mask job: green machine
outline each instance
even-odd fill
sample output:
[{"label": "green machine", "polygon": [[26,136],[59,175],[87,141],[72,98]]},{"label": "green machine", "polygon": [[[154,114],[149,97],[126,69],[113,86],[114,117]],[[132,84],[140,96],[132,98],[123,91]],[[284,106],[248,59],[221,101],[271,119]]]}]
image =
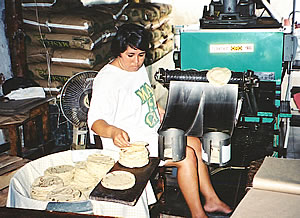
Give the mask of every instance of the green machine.
[{"label": "green machine", "polygon": [[[294,51],[293,38],[288,36],[282,31],[281,24],[273,17],[255,17],[255,8],[265,8],[271,10],[264,5],[262,1],[246,0],[213,0],[208,7],[204,6],[203,16],[200,20],[200,25],[183,26],[179,28],[180,38],[180,49],[174,52],[174,59],[176,70],[159,69],[154,78],[166,87],[170,86],[173,81],[186,81],[182,86],[188,89],[188,82],[208,82],[207,73],[212,69],[217,67],[229,69],[232,73],[227,85],[234,84],[238,84],[238,98],[236,124],[237,129],[248,129],[251,136],[246,134],[241,143],[249,139],[255,143],[258,133],[263,135],[261,144],[270,144],[274,148],[272,156],[279,156],[279,151],[282,147],[281,129],[280,125],[283,118],[291,118],[289,101],[281,101],[281,84],[285,70],[285,64],[290,62]],[[219,131],[212,128],[202,136]],[[207,148],[204,153],[211,154],[211,149]],[[208,111],[209,119],[215,116]],[[222,140],[216,139],[216,144],[221,143],[222,145]],[[221,106],[225,108],[227,103],[226,102]],[[204,127],[206,124],[206,118],[204,117]],[[215,97],[210,96],[209,101]],[[221,102],[215,102],[217,106]],[[231,116],[231,114],[226,114],[226,116]],[[220,146],[219,151],[223,150]]]},{"label": "green machine", "polygon": [[[245,72],[248,70],[254,71],[260,82],[254,90],[255,106],[254,112],[246,112],[250,104],[244,104],[245,109],[240,118],[241,123],[269,123],[274,125],[274,132],[279,132],[279,122],[281,117],[289,116],[289,113],[280,113],[281,101],[281,84],[284,36],[283,32],[278,29],[234,29],[218,30],[220,29],[211,30],[203,29],[199,30],[183,29],[181,33],[180,40],[181,53],[180,60],[181,69],[184,70],[194,69],[199,70],[209,70],[215,67],[224,67],[229,69],[234,72]],[[279,141],[279,134],[274,134],[274,147],[278,147]]]},{"label": "green machine", "polygon": [[238,126],[248,126],[267,125],[272,126],[273,136],[273,147],[279,147],[280,141],[279,135],[280,121],[282,117],[290,116],[289,109],[286,109],[288,102],[281,101],[281,87],[283,63],[284,39],[284,33],[277,28],[267,29],[201,29],[187,26],[181,29],[180,38],[180,55],[178,55],[177,66],[180,66],[180,70],[165,70],[161,69],[157,76],[159,81],[167,84],[174,80],[200,82],[207,82],[206,73],[210,70],[216,67],[227,68],[232,72],[232,76],[228,84],[239,84],[239,98],[242,102],[238,120]]},{"label": "green machine", "polygon": [[210,69],[214,67],[225,67],[233,71],[240,72],[244,71],[248,69],[255,71],[261,80],[269,80],[276,81],[280,86],[282,67],[283,45],[283,33],[277,29],[250,29],[230,30],[226,30],[200,30],[196,31],[190,30],[183,30],[180,37],[181,57],[181,69],[192,69],[192,68],[200,70],[206,69]]}]

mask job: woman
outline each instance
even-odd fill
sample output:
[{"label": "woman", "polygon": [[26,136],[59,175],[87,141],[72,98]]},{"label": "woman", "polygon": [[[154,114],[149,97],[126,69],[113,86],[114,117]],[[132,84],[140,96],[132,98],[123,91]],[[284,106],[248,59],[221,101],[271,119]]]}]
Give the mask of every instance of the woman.
[{"label": "woman", "polygon": [[[112,52],[115,58],[112,62],[103,67],[94,80],[92,97],[88,117],[88,123],[90,128],[93,132],[101,137],[103,146],[105,148],[116,150],[123,147],[130,146],[130,142],[139,141],[145,141],[149,143],[150,156],[158,156],[158,135],[157,131],[165,111],[156,104],[153,91],[150,84],[147,72],[143,64],[149,48],[148,32],[143,27],[133,24],[124,24],[119,28],[116,36],[112,42]],[[193,217],[207,217],[205,212],[215,212],[230,213],[231,209],[225,203],[220,200],[212,187],[206,165],[202,162],[201,153],[201,144],[199,139],[194,137],[187,137],[187,143],[186,158],[178,162],[167,162],[164,166],[174,166],[178,168],[178,183]],[[199,188],[205,199],[204,207],[201,205],[199,192]]]}]

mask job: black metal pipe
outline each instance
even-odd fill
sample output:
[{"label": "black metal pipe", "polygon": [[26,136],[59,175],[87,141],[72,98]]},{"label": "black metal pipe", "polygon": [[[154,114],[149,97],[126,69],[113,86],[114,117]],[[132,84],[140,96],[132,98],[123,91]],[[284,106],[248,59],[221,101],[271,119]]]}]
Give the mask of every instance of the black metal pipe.
[{"label": "black metal pipe", "polygon": [[[181,81],[202,82],[208,82],[207,77],[206,79],[207,70],[200,70],[202,71],[194,70],[169,70],[161,68],[160,68],[156,74],[154,76],[157,81],[163,84],[169,84],[171,80],[172,81]],[[232,72],[232,75],[229,84],[237,84],[241,87],[242,87],[245,81],[245,77],[244,72]]]},{"label": "black metal pipe", "polygon": [[293,0],[293,10],[292,25],[291,34],[295,33],[294,32],[295,26],[295,20],[296,6],[296,0]]}]

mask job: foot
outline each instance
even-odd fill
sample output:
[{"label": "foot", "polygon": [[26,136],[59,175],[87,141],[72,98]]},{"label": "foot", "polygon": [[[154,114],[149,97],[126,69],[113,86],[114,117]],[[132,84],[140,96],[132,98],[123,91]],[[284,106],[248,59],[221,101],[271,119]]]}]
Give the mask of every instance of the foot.
[{"label": "foot", "polygon": [[206,202],[204,206],[204,210],[207,212],[211,213],[212,212],[218,212],[222,213],[227,214],[232,212],[232,209],[226,204],[220,200],[219,200],[215,202]]}]

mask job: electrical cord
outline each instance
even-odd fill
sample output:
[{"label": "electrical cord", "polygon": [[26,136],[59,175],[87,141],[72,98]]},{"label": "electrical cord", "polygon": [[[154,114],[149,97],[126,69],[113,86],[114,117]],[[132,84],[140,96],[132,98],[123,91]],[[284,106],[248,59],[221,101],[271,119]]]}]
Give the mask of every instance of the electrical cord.
[{"label": "electrical cord", "polygon": [[244,170],[249,169],[249,167],[235,166],[228,166],[230,167],[218,168],[210,172],[210,174],[211,176],[216,174],[222,171],[227,170]]},{"label": "electrical cord", "polygon": [[[52,84],[51,75],[51,67],[50,62],[51,64],[51,59],[48,48],[47,47],[45,43],[44,37],[43,37],[41,28],[40,24],[38,7],[37,5],[37,1],[35,0],[35,13],[38,25],[38,29],[41,41],[40,39],[40,41],[45,50],[46,54],[46,61],[47,65],[48,75],[47,85],[49,89],[49,93],[52,98],[53,96],[51,89],[51,82]],[[61,112],[60,107],[57,102],[57,100],[58,99],[54,98],[54,102],[53,105],[57,107],[58,111],[57,123],[57,127],[58,129],[59,125],[63,124],[65,122],[61,122],[60,119]]]}]

